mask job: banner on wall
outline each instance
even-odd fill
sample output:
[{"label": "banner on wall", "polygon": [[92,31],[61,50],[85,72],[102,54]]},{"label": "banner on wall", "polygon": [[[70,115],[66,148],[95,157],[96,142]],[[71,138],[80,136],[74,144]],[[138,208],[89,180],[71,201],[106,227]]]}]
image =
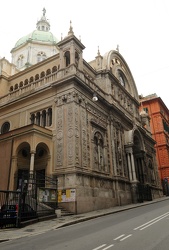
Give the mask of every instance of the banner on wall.
[{"label": "banner on wall", "polygon": [[75,201],[76,199],[76,189],[64,189],[62,190],[58,190],[58,202],[68,202]]}]

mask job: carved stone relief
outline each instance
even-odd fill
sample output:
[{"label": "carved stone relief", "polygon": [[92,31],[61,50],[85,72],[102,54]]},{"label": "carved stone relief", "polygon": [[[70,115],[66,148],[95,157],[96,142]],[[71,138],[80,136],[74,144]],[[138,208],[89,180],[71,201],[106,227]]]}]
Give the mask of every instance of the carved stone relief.
[{"label": "carved stone relief", "polygon": [[87,127],[86,120],[86,111],[84,110],[82,110],[81,114],[82,130],[82,166],[86,167],[87,165],[87,136],[86,125]]},{"label": "carved stone relief", "polygon": [[58,108],[57,113],[57,119],[56,123],[57,127],[56,142],[56,163],[57,167],[63,165],[63,108],[61,107],[62,108]]},{"label": "carved stone relief", "polygon": [[67,157],[68,165],[74,164],[73,163],[73,154],[74,156],[73,149],[74,149],[73,136],[74,132],[73,131],[73,109],[72,105],[69,105],[67,111],[67,136],[68,134],[67,139]]},{"label": "carved stone relief", "polygon": [[79,112],[78,107],[75,107],[75,163],[79,165]]},{"label": "carved stone relief", "polygon": [[124,131],[120,123],[118,122],[114,122],[114,141],[115,147],[116,163],[116,167],[117,175],[126,176],[127,176],[128,173],[127,168],[127,164],[125,156],[124,143],[125,145]]}]

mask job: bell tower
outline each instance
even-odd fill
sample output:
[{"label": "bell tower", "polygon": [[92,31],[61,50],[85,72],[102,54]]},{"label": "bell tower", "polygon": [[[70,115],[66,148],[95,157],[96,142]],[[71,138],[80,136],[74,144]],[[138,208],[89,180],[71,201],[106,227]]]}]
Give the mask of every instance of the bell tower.
[{"label": "bell tower", "polygon": [[59,47],[60,57],[60,70],[72,66],[70,65],[74,65],[77,69],[82,70],[83,66],[83,50],[85,47],[81,42],[74,34],[72,26],[72,24],[70,21],[70,26],[68,34],[65,38],[60,41],[57,45]]}]

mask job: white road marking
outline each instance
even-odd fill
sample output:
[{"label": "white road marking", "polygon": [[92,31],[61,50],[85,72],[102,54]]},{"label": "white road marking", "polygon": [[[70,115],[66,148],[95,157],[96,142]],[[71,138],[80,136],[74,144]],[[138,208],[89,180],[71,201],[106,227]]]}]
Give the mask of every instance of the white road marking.
[{"label": "white road marking", "polygon": [[151,223],[146,226],[141,228],[140,230],[142,230],[154,224],[168,216],[169,215],[167,215],[163,217],[158,219],[158,220],[155,221]]},{"label": "white road marking", "polygon": [[129,235],[128,235],[125,237],[119,240],[122,241],[132,236],[132,234],[131,234]]},{"label": "white road marking", "polygon": [[114,239],[115,240],[117,240],[123,237],[124,236],[126,235],[124,234],[121,235]]},{"label": "white road marking", "polygon": [[102,245],[98,247],[93,249],[93,250],[97,250],[102,248],[103,247],[107,245],[105,244]]},{"label": "white road marking", "polygon": [[153,224],[166,217],[169,216],[169,212],[168,212],[151,220],[146,223],[139,226],[133,229],[133,230],[137,230],[138,229],[143,230],[139,228],[143,228],[143,229]]},{"label": "white road marking", "polygon": [[[161,215],[141,225],[133,229],[134,230],[138,230],[136,229],[142,230],[152,225],[165,218],[168,216],[169,216],[169,212],[166,213]],[[91,250],[100,250],[98,249],[106,250],[114,246],[114,244],[113,244],[106,246],[108,244],[105,244],[101,245],[98,247]],[[132,234],[126,235],[125,237],[125,234],[123,234],[113,239],[116,241],[117,240],[123,241],[132,236]],[[169,219],[168,217],[167,219]]]},{"label": "white road marking", "polygon": [[115,245],[112,245],[114,244],[108,246],[108,247],[101,249],[104,250],[105,250],[110,248]]}]

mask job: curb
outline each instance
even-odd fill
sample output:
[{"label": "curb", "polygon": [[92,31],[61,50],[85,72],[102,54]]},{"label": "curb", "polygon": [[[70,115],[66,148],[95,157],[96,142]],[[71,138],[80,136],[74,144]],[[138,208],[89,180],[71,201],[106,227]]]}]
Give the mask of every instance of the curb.
[{"label": "curb", "polygon": [[[61,228],[75,224],[89,220],[96,219],[94,218],[102,217],[108,215],[113,214],[127,210],[128,210],[141,207],[142,206],[150,205],[154,203],[161,202],[169,199],[169,197],[163,197],[161,198],[157,200],[150,201],[142,203],[138,203],[130,206],[129,205],[125,207],[116,207],[118,208],[113,211],[103,212],[102,213],[100,209],[100,214],[97,214],[82,218],[77,218],[79,219],[74,218],[73,217],[71,221],[64,222],[60,225],[57,225],[47,229],[40,231],[43,233],[48,231],[57,229]],[[25,235],[21,235],[16,237],[12,237],[1,239],[0,238],[0,243],[11,240],[25,237],[32,234],[29,234]],[[19,229],[21,229],[20,227]]]},{"label": "curb", "polygon": [[125,207],[109,212],[95,215],[83,218],[82,218],[68,222],[66,222],[62,225],[55,227],[53,227],[53,229],[56,228],[60,228],[71,225],[79,223],[85,221],[93,219],[100,217],[104,217],[102,216],[113,214],[127,210],[128,210],[141,207],[142,206],[150,205],[154,203],[161,202],[166,200],[169,199],[169,197],[164,198],[158,199],[160,200],[155,200],[143,203],[141,203],[134,205],[130,207]]}]

